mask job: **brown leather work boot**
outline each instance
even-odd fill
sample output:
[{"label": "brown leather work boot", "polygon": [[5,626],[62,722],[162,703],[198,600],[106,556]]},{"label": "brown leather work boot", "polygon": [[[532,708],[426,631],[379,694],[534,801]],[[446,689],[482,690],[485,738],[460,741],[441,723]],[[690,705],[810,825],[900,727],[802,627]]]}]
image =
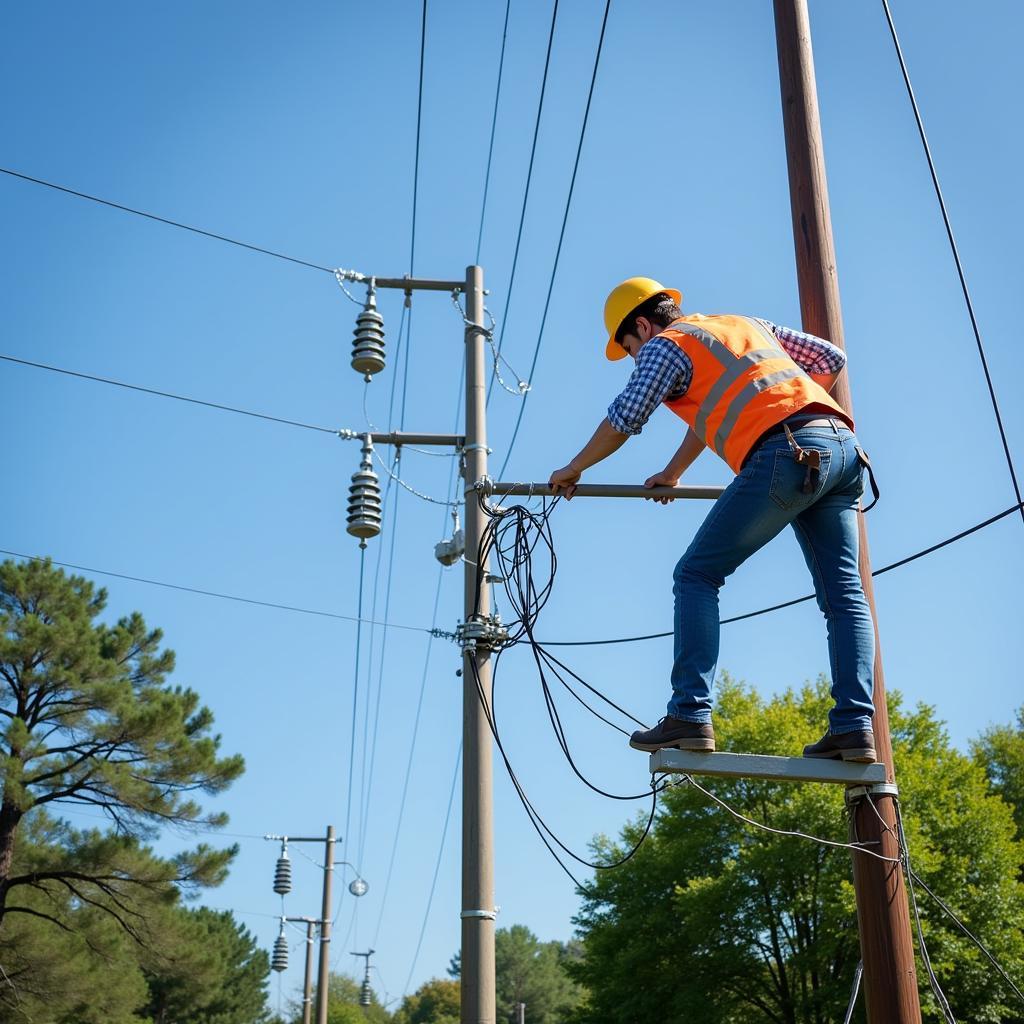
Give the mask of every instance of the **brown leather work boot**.
[{"label": "brown leather work boot", "polygon": [[715,741],[713,727],[710,723],[703,724],[686,721],[665,715],[653,729],[642,731],[634,731],[630,737],[629,744],[632,748],[645,751],[654,751],[665,748],[677,748],[683,750],[715,752]]},{"label": "brown leather work boot", "polygon": [[816,743],[804,747],[803,756],[807,758],[836,759],[854,762],[873,763],[877,760],[872,730],[858,730],[835,735],[828,732]]}]

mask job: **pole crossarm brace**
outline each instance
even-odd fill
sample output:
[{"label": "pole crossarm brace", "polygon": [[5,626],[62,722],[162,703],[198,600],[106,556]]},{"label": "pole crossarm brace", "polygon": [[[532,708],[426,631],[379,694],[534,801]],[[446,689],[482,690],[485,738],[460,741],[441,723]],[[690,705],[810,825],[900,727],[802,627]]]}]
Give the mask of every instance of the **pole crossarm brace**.
[{"label": "pole crossarm brace", "polygon": [[674,749],[662,749],[651,754],[649,769],[652,775],[658,773],[678,773],[736,778],[756,778],[776,781],[833,783],[847,785],[867,784],[869,789],[886,782],[886,766],[881,763],[859,763],[799,757],[789,757],[721,752],[707,753]]},{"label": "pole crossarm brace", "polygon": [[[677,487],[660,486],[647,488],[640,485],[618,484],[577,484],[572,497],[660,498],[659,497],[714,500],[721,496],[725,486],[700,486],[692,485]],[[496,482],[484,477],[469,488],[487,496],[523,496],[527,497],[554,496],[552,488],[546,483],[526,483]]]},{"label": "pole crossarm brace", "polygon": [[[286,835],[267,834],[262,837],[266,840],[277,841],[285,841],[289,843],[303,842],[314,843],[325,843],[325,838],[324,836],[314,837],[306,837]],[[336,841],[333,836],[326,840],[332,843]]]},{"label": "pole crossarm brace", "polygon": [[465,435],[449,434],[415,433],[398,431],[383,433],[360,431],[343,428],[338,431],[338,436],[343,440],[361,440],[368,436],[374,445],[390,445],[398,447],[404,445],[450,447],[461,449],[465,447]]},{"label": "pole crossarm brace", "polygon": [[375,287],[379,289],[395,289],[404,291],[408,293],[418,290],[425,290],[451,292],[456,291],[461,292],[465,290],[466,284],[465,280],[452,281],[417,278],[407,276],[399,278],[386,278],[369,275],[353,270],[338,269],[334,272],[342,279],[358,283],[368,283],[372,280]]}]

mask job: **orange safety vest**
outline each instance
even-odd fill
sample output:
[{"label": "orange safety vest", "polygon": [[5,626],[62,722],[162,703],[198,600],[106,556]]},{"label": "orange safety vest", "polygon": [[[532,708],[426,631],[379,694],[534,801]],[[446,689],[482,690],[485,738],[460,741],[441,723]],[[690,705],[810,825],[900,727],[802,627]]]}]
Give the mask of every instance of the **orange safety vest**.
[{"label": "orange safety vest", "polygon": [[679,319],[659,333],[679,346],[692,361],[693,373],[689,388],[682,397],[664,401],[665,406],[685,421],[701,440],[739,473],[747,456],[764,433],[809,405],[824,415],[835,415],[853,428],[853,418],[785,352],[775,335],[756,319],[742,316],[689,314]]}]

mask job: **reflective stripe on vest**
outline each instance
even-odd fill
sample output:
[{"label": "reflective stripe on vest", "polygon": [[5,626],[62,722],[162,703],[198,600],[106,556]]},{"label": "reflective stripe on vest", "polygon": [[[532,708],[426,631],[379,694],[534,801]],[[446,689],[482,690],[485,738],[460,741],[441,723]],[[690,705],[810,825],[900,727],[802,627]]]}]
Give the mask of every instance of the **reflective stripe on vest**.
[{"label": "reflective stripe on vest", "polygon": [[[724,460],[726,442],[740,414],[759,393],[787,380],[807,375],[796,365],[762,377],[753,379],[744,386],[732,400],[713,440],[714,449]],[[740,357],[740,361],[745,361],[755,353],[749,353],[744,357]]]}]

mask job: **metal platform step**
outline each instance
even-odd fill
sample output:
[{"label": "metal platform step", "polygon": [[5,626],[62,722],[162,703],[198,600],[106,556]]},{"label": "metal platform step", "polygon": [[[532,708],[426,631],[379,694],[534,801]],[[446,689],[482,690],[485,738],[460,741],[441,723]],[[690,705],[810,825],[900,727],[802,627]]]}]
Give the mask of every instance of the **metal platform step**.
[{"label": "metal platform step", "polygon": [[650,755],[650,773],[678,773],[738,778],[750,778],[794,782],[820,782],[847,785],[884,783],[886,779],[885,765],[881,763],[859,763],[798,757],[789,757],[722,752],[706,753],[673,749],[661,749]]}]

